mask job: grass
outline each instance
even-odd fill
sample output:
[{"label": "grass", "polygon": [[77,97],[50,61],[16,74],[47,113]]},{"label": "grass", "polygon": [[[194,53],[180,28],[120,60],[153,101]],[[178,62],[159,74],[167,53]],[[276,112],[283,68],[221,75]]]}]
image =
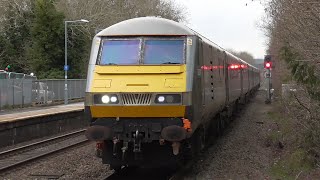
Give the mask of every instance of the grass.
[{"label": "grass", "polygon": [[289,74],[284,74],[286,75],[282,75],[281,77],[281,81],[284,85],[285,84],[292,82],[292,76]]},{"label": "grass", "polygon": [[303,149],[297,149],[292,152],[293,153],[288,154],[283,157],[277,162],[275,162],[271,168],[271,174],[274,179],[295,179],[303,172],[308,172],[312,170],[313,169],[313,165],[312,161],[308,156],[305,150]]},{"label": "grass", "polygon": [[33,105],[29,104],[24,104],[22,108],[22,105],[9,105],[7,104],[3,106],[0,108],[2,110],[9,110],[18,109],[30,107]]},{"label": "grass", "polygon": [[3,106],[2,109],[10,109],[8,110],[13,109],[13,106],[7,104]]},{"label": "grass", "polygon": [[[301,148],[299,142],[298,137],[301,132],[295,128],[295,122],[286,114],[281,112],[282,106],[279,102],[275,103],[272,111],[267,112],[267,115],[277,126],[271,130],[267,138],[268,141],[271,142],[276,151],[280,153],[280,158],[274,162],[274,163],[270,168],[270,174],[273,179],[295,179],[303,172],[310,172],[313,168],[313,161],[310,157],[305,149]],[[284,148],[280,150],[279,147],[279,142],[284,143]]]}]

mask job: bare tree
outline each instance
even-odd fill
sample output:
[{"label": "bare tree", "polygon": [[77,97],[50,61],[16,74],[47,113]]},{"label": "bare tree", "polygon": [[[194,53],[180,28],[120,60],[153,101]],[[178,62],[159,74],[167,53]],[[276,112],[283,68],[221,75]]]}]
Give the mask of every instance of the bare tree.
[{"label": "bare tree", "polygon": [[249,53],[244,51],[238,52],[232,49],[227,49],[227,51],[233,54],[243,60],[250,64],[255,64],[255,61],[253,55],[252,55]]},{"label": "bare tree", "polygon": [[26,64],[25,53],[25,49],[29,46],[28,43],[30,42],[29,31],[29,27],[31,23],[30,17],[32,13],[32,0],[0,0],[0,12],[2,12],[0,15],[0,60],[1,64],[8,64],[6,63],[14,64],[14,69],[19,70],[24,70],[28,69],[28,65]]},{"label": "bare tree", "polygon": [[97,0],[93,1],[85,0],[61,0],[56,2],[56,6],[59,10],[63,11],[67,18],[71,20],[84,18],[90,21],[88,28],[90,28],[89,32],[94,32],[105,28],[111,25],[124,20],[137,17],[148,16],[159,16],[177,21],[185,21],[185,14],[181,7],[179,7],[172,2],[174,1],[154,0]]},{"label": "bare tree", "polygon": [[[264,21],[263,27],[269,39],[269,53],[272,54],[276,63],[276,67],[273,71],[273,77],[280,77],[276,87],[280,90],[282,81],[286,77],[290,77],[288,82],[298,82],[297,92],[292,94],[291,99],[285,102],[286,113],[295,121],[295,125],[301,127],[304,135],[301,142],[308,152],[316,157],[320,157],[320,149],[319,145],[320,137],[320,111],[319,107],[320,93],[320,5],[320,1],[316,0],[270,0],[266,5],[266,9],[267,15]],[[286,70],[287,66],[291,70],[290,75]],[[319,162],[320,160],[315,158]]]}]

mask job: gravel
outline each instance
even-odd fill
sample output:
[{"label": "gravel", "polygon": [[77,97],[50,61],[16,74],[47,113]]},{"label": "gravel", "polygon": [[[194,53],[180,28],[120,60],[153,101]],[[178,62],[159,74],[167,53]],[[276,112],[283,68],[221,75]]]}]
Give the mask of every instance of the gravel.
[{"label": "gravel", "polygon": [[229,126],[222,137],[221,137],[210,147],[202,154],[186,177],[185,179],[270,179],[268,171],[273,161],[272,147],[268,146],[267,139],[268,132],[272,123],[267,114],[267,113],[272,107],[264,103],[265,97],[264,91],[259,91],[257,94],[246,107],[246,108],[241,111],[241,115],[234,120]]},{"label": "gravel", "polygon": [[64,151],[46,158],[35,161],[21,168],[0,176],[6,179],[48,179],[48,177],[63,179],[103,179],[112,173],[112,171],[108,170],[108,166],[103,164],[102,164],[101,160],[94,155],[95,151],[95,144],[91,142],[83,146],[74,147],[70,150]]}]

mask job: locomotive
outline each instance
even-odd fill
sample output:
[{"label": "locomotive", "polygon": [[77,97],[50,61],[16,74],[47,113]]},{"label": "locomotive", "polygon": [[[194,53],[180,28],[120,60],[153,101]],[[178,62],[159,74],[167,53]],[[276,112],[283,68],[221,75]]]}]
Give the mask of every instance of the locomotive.
[{"label": "locomotive", "polygon": [[203,36],[186,26],[174,21],[157,17],[140,17],[119,22],[97,33],[93,40],[88,68],[85,101],[85,111],[90,121],[90,125],[86,131],[86,137],[90,140],[95,141],[97,149],[101,152],[102,163],[110,165],[113,169],[117,170],[124,166],[138,166],[143,167],[166,166],[180,162],[188,156],[197,155],[205,146],[207,138],[222,131],[231,116],[249,97],[260,86],[259,69],[233,55]]}]

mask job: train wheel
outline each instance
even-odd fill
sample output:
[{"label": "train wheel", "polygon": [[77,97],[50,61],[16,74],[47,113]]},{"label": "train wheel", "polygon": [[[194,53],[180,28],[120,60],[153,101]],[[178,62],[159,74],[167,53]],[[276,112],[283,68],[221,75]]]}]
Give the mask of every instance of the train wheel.
[{"label": "train wheel", "polygon": [[188,163],[191,159],[192,161],[193,156],[192,151],[192,144],[190,147],[190,143],[187,141],[183,141],[185,142],[182,142],[180,150],[181,151],[179,155],[180,160],[177,162],[179,163],[178,166],[180,168],[184,167],[186,163]]},{"label": "train wheel", "polygon": [[218,122],[218,118],[216,115],[210,122],[208,125],[208,129],[206,131],[206,144],[211,145],[214,143],[217,137],[217,131],[218,125],[217,120]]},{"label": "train wheel", "polygon": [[122,160],[121,162],[121,157],[119,151],[117,151],[117,155],[113,155],[113,142],[111,141],[105,141],[104,143],[104,147],[102,153],[102,159],[104,164],[108,164],[110,165],[110,169],[114,169],[116,171],[120,170],[123,164]]},{"label": "train wheel", "polygon": [[200,147],[200,151],[204,150],[204,149],[206,145],[206,134],[205,136],[206,132],[205,134],[205,129],[202,129],[201,127],[200,138],[199,136],[200,144],[199,142]]},{"label": "train wheel", "polygon": [[240,113],[241,107],[239,101],[236,101],[233,113],[234,116],[238,115],[239,111]]},{"label": "train wheel", "polygon": [[95,150],[95,155],[100,158],[102,158],[102,150],[98,149]]},{"label": "train wheel", "polygon": [[193,155],[197,155],[201,153],[200,152],[204,149],[205,145],[205,133],[203,128],[199,128],[199,130],[198,128],[194,134],[193,133],[192,140],[192,149]]},{"label": "train wheel", "polygon": [[114,164],[110,164],[110,169],[112,169],[117,172],[118,171],[120,171],[122,167],[121,165]]},{"label": "train wheel", "polygon": [[225,126],[225,123],[224,116],[220,113],[218,117],[217,125],[218,123],[217,128],[217,134],[218,136],[222,136]]}]

